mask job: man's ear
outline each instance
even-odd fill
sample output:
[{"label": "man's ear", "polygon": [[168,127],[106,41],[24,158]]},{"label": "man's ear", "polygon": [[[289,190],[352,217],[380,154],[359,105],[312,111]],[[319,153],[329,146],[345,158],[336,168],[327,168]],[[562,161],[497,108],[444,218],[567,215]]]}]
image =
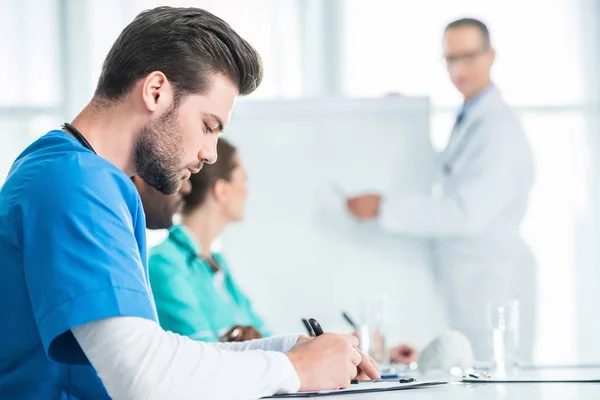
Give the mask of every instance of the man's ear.
[{"label": "man's ear", "polygon": [[490,51],[490,63],[493,64],[495,60],[496,54],[495,50],[492,48],[488,51]]},{"label": "man's ear", "polygon": [[173,87],[169,81],[163,73],[159,71],[154,71],[147,75],[142,82],[142,97],[143,103],[146,109],[151,112],[159,112],[171,109],[174,102],[174,92]]}]

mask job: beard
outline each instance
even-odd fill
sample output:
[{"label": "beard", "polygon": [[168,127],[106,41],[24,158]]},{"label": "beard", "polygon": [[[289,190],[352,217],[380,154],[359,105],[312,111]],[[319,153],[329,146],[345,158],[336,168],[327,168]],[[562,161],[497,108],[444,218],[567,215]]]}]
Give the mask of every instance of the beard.
[{"label": "beard", "polygon": [[182,183],[180,172],[183,157],[182,136],[178,126],[176,109],[173,108],[157,120],[149,123],[141,129],[138,141],[135,146],[134,157],[134,164],[138,175],[147,183],[165,195],[173,195],[178,191]]}]

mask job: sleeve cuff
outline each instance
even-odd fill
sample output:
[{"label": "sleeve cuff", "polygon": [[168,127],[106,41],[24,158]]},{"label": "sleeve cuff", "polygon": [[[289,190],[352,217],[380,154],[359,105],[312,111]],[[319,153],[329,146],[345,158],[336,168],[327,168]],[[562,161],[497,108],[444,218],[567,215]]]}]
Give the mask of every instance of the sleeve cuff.
[{"label": "sleeve cuff", "polygon": [[112,287],[107,289],[93,292],[82,295],[63,303],[39,319],[38,325],[43,345],[49,358],[55,361],[73,364],[88,364],[89,362],[70,331],[71,329],[94,321],[117,316],[131,316],[157,321],[156,310],[152,298],[146,293],[129,289]]},{"label": "sleeve cuff", "polygon": [[379,208],[379,212],[378,219],[380,226],[385,230],[391,230],[390,222],[394,217],[393,206],[395,201],[393,193],[385,193],[382,197]]},{"label": "sleeve cuff", "polygon": [[295,346],[298,341],[299,335],[295,334],[297,335],[289,335],[281,336],[281,347],[279,351],[283,352],[284,353],[289,351],[294,346]]},{"label": "sleeve cuff", "polygon": [[298,392],[300,388],[300,380],[298,375],[290,360],[285,354],[281,353],[273,352],[272,356],[274,360],[278,365],[278,369],[281,374],[281,378],[279,387],[276,392],[277,394],[294,393]]},{"label": "sleeve cuff", "polygon": [[259,346],[255,348],[261,350],[281,352],[283,353],[287,352],[297,343],[299,335],[285,335],[273,336],[265,340],[267,341],[256,341]]}]

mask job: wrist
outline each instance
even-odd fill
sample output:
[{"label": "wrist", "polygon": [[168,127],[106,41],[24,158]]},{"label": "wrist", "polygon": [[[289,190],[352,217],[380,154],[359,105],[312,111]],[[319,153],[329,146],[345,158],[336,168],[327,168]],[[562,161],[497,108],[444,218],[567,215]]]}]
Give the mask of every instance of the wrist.
[{"label": "wrist", "polygon": [[287,358],[298,379],[298,390],[301,391],[305,390],[304,386],[303,377],[304,376],[302,366],[302,357],[301,353],[292,350],[284,354]]}]

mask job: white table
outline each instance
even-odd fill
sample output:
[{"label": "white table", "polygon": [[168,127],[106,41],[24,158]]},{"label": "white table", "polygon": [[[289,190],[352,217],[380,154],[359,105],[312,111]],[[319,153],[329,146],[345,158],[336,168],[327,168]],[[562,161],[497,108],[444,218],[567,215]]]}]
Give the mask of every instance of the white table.
[{"label": "white table", "polygon": [[[452,383],[447,385],[392,392],[359,394],[342,396],[328,397],[333,400],[389,400],[393,399],[412,400],[464,399],[491,400],[516,400],[565,399],[600,400],[600,383],[512,383],[508,384],[492,383],[465,384],[461,383]],[[600,369],[557,369],[537,371],[522,371],[520,376],[531,378],[559,378],[600,379]]]},{"label": "white table", "polygon": [[555,384],[546,383],[544,384],[508,384],[470,385],[462,384],[392,392],[382,393],[372,393],[330,397],[331,399],[346,400],[389,400],[393,399],[412,400],[464,399],[491,400],[520,400],[561,399],[569,400],[574,399],[589,400],[600,400],[600,384]]}]

